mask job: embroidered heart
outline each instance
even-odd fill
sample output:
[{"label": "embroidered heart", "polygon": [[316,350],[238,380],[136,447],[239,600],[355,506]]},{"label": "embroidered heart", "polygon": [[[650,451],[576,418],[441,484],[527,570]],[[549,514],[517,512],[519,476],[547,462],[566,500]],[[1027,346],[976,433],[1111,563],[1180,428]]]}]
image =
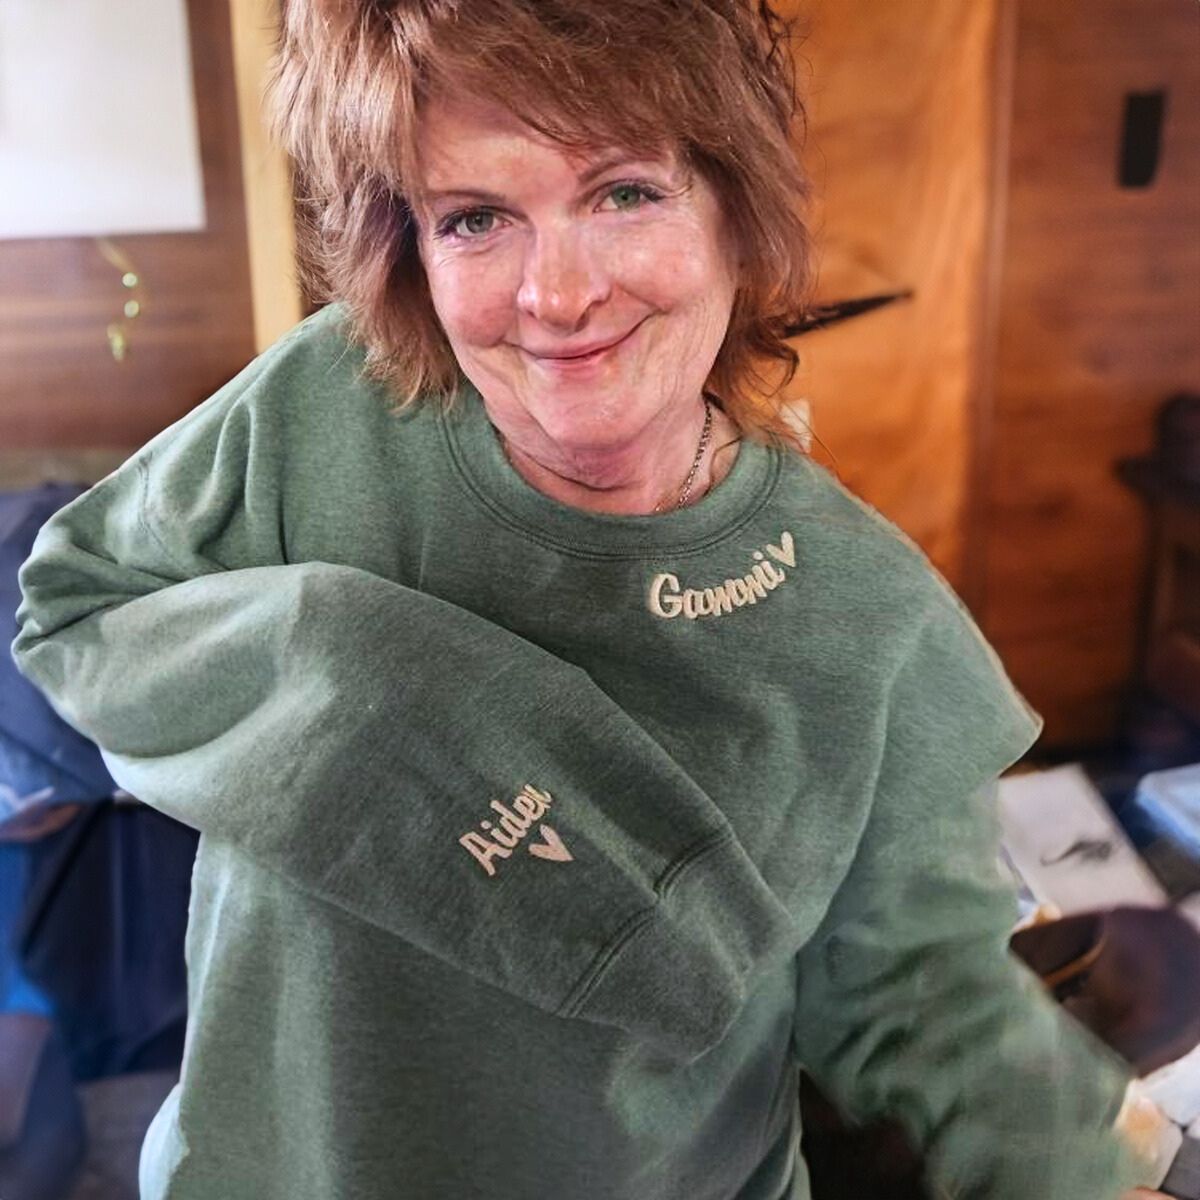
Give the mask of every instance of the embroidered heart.
[{"label": "embroidered heart", "polygon": [[536,842],[530,842],[527,847],[531,853],[541,858],[556,861],[573,861],[573,857],[564,845],[555,831],[547,825],[541,824],[539,831],[545,840],[544,844]]},{"label": "embroidered heart", "polygon": [[780,546],[767,543],[766,548],[767,552],[777,561],[785,564],[790,567],[794,567],[796,562],[793,535],[786,531],[782,534]]}]

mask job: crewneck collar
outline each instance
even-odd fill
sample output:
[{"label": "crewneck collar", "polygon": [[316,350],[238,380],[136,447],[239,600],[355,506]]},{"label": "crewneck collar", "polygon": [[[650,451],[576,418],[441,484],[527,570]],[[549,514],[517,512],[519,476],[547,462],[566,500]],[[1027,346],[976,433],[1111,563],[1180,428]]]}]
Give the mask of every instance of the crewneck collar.
[{"label": "crewneck collar", "polygon": [[565,504],[534,489],[509,462],[476,387],[464,381],[451,410],[439,417],[450,456],[471,495],[498,521],[543,543],[583,558],[636,558],[651,553],[688,553],[707,549],[732,535],[753,518],[769,498],[780,473],[780,451],[745,439],[727,476],[692,506],[657,514],[637,515],[598,513]]}]

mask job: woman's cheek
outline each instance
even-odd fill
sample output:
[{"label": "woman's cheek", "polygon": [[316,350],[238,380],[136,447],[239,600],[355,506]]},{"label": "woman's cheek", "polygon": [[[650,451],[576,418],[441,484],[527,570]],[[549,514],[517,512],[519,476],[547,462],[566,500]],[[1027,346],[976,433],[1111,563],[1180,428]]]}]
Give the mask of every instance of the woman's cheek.
[{"label": "woman's cheek", "polygon": [[628,230],[620,240],[615,260],[614,277],[619,280],[623,289],[664,310],[692,300],[695,294],[712,283],[714,268],[711,241],[706,230],[696,228],[690,220],[659,221],[642,229]]},{"label": "woman's cheek", "polygon": [[599,232],[594,239],[592,252],[603,264],[608,278],[624,292],[636,295],[662,287],[667,259],[664,254],[664,240],[662,231],[648,226],[640,228],[635,226],[626,228],[609,228]]},{"label": "woman's cheek", "polygon": [[502,339],[511,325],[515,290],[501,264],[487,261],[483,255],[467,256],[456,262],[443,262],[429,273],[430,290],[435,309],[444,327],[452,338],[473,345],[487,345]]}]

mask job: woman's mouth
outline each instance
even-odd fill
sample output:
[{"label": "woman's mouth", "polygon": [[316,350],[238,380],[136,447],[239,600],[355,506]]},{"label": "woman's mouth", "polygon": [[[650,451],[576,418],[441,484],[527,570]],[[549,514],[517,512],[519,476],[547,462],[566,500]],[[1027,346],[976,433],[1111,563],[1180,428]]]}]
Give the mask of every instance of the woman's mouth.
[{"label": "woman's mouth", "polygon": [[539,355],[528,351],[524,352],[542,369],[557,375],[565,374],[572,375],[587,371],[603,363],[621,349],[640,325],[640,323],[615,341],[603,345],[589,352],[567,355]]}]

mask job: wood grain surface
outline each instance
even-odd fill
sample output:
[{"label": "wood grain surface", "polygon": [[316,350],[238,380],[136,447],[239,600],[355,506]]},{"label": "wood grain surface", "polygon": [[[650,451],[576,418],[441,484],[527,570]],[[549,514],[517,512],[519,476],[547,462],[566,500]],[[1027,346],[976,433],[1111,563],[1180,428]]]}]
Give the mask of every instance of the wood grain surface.
[{"label": "wood grain surface", "polygon": [[844,481],[916,539],[953,583],[962,581],[974,403],[977,396],[991,187],[997,0],[903,0],[893,3],[812,0],[789,6],[808,25],[800,83],[810,108],[810,131],[804,153],[819,196],[814,217],[819,249],[818,299],[831,301],[910,286],[915,298],[796,341],[804,365],[789,394],[810,400],[819,458],[835,465]]},{"label": "wood grain surface", "polygon": [[290,163],[284,151],[270,141],[263,111],[264,87],[278,35],[279,0],[229,0],[238,105],[250,275],[252,287],[256,353],[265,350],[306,315],[296,265],[297,238],[293,180]]},{"label": "wood grain surface", "polygon": [[[978,545],[983,625],[1028,698],[1047,720],[1045,742],[1071,746],[1105,741],[1116,732],[1133,677],[1146,562],[1147,526],[1143,505],[1114,475],[1116,459],[1151,450],[1155,409],[1174,391],[1200,388],[1200,6],[1192,0],[1068,0],[1050,5],[1022,1],[1018,10],[1006,235],[1001,262],[994,415]],[[1118,187],[1117,166],[1126,93],[1160,89],[1169,92],[1160,168],[1153,186],[1136,191]]]}]

